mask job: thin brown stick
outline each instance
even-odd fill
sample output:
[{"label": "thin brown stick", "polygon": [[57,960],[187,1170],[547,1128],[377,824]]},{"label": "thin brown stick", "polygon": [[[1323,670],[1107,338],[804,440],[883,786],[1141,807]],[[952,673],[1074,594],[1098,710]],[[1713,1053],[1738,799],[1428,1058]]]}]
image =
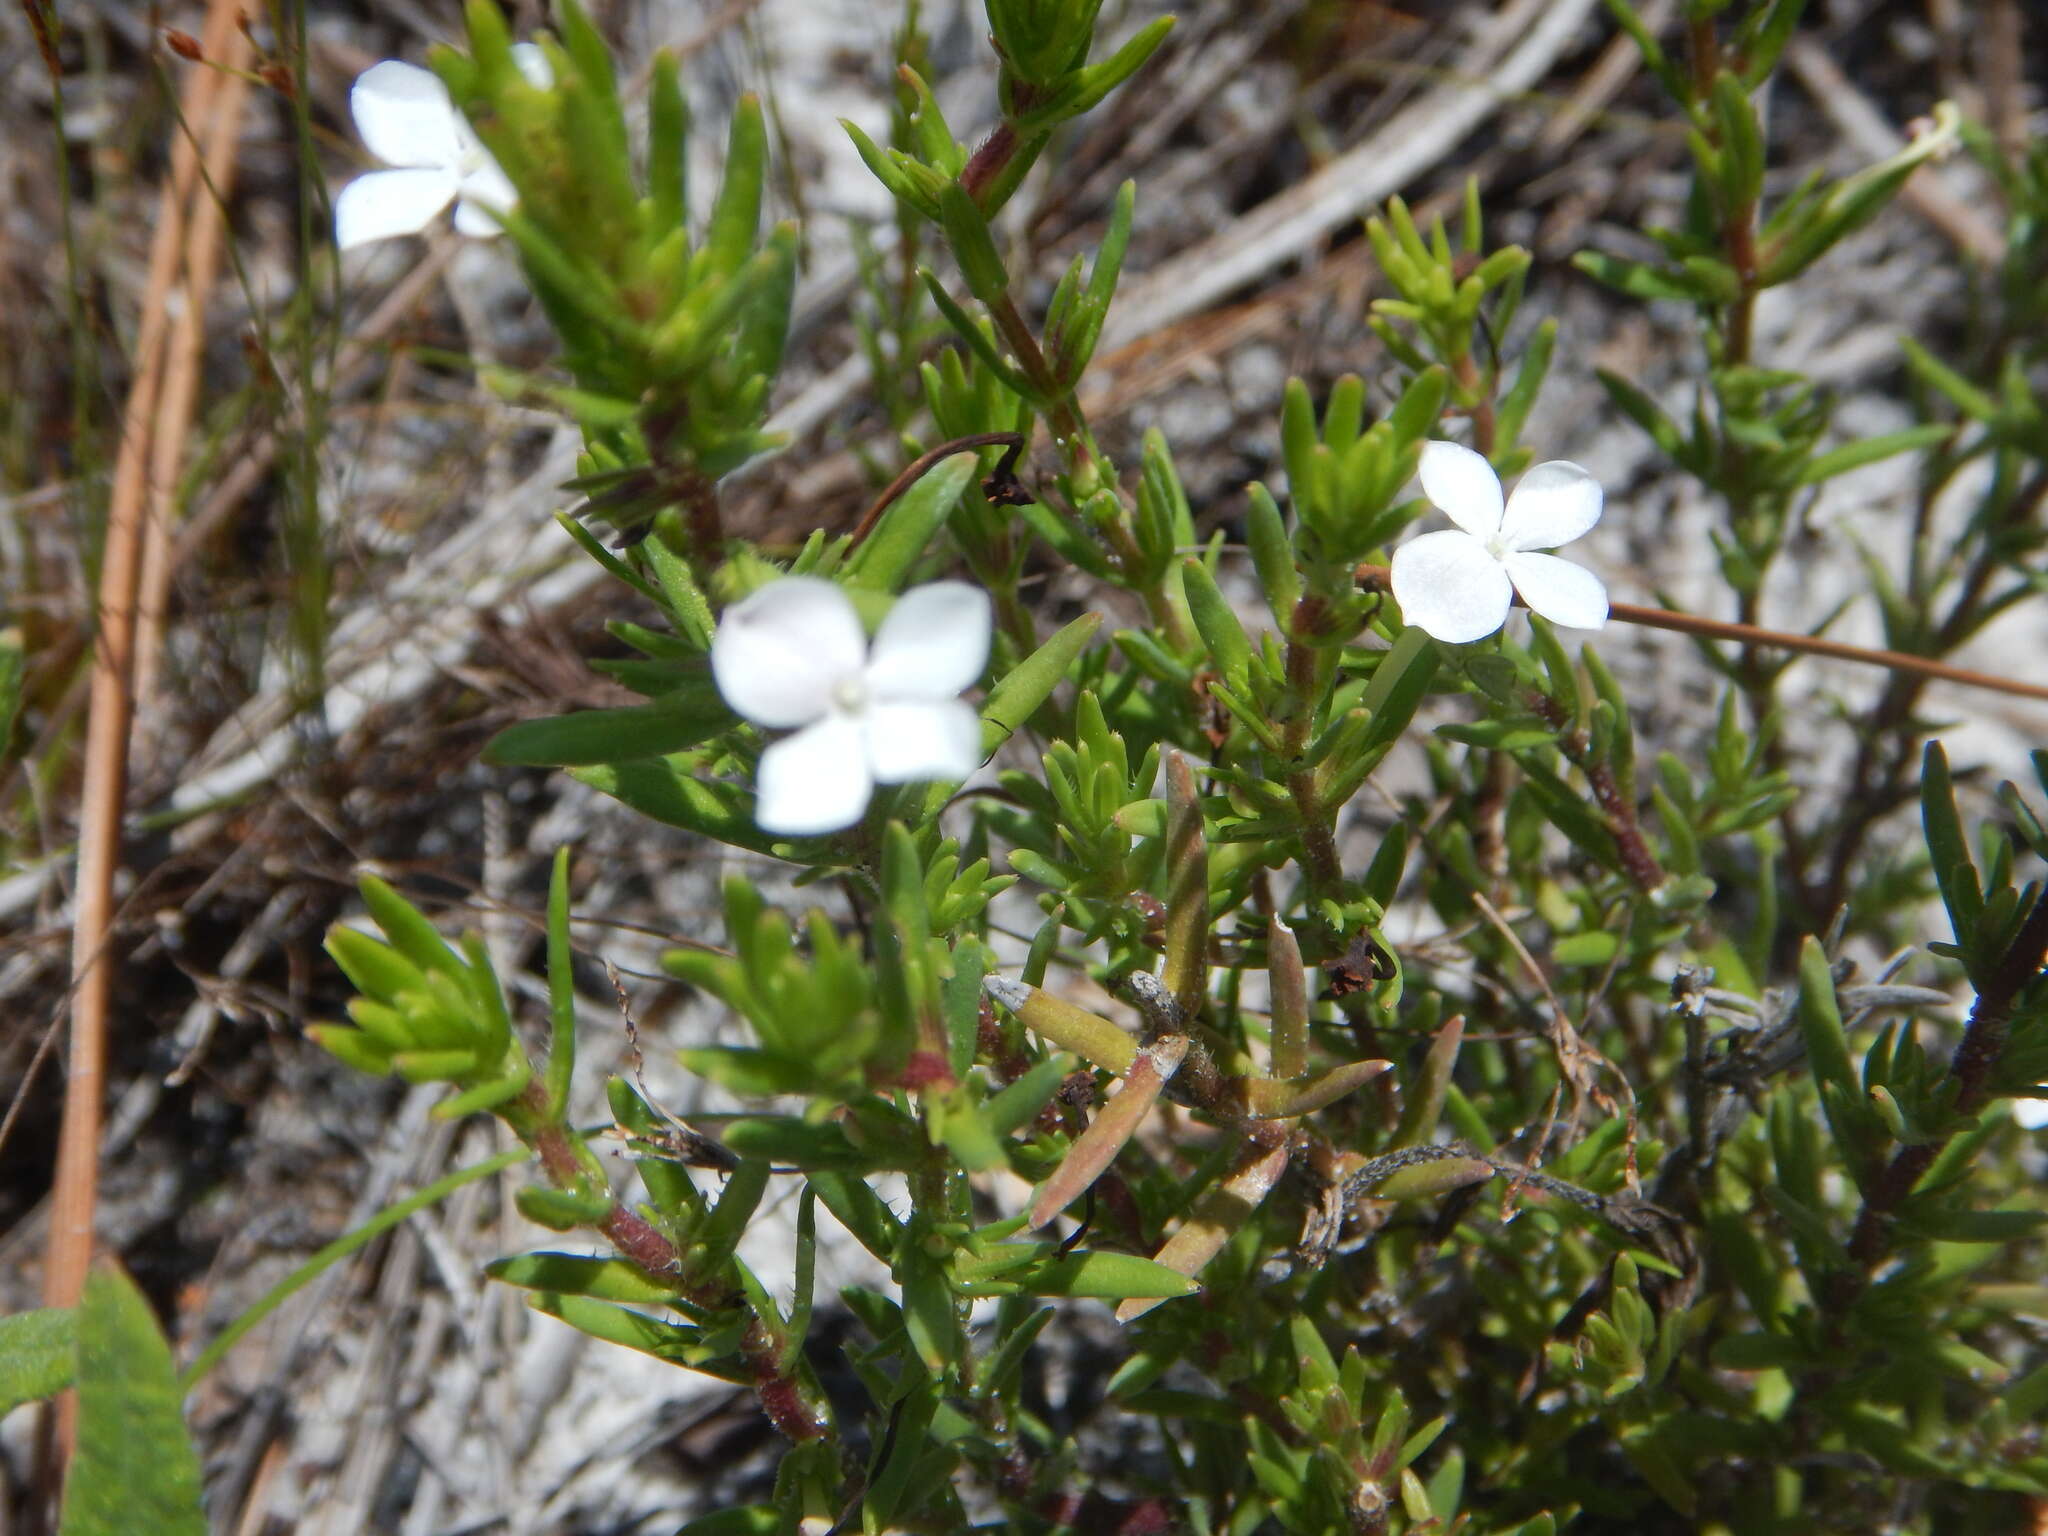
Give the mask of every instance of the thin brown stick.
[{"label": "thin brown stick", "polygon": [[[153,427],[147,507],[137,600],[132,696],[140,701],[155,698],[173,563],[172,520],[188,434],[196,409],[202,370],[207,303],[219,265],[227,201],[232,192],[239,128],[251,78],[246,71],[253,45],[239,27],[229,34],[225,56],[209,60],[223,71],[200,155],[207,173],[195,190],[187,237],[182,302],[168,345],[163,386]],[[187,129],[196,137],[201,126],[190,122]]]},{"label": "thin brown stick", "polygon": [[[173,146],[171,180],[161,197],[135,351],[135,375],[124,410],[111,490],[98,598],[99,641],[94,660],[81,803],[73,946],[68,1076],[54,1183],[43,1296],[52,1307],[76,1305],[90,1264],[108,1018],[113,974],[105,953],[113,919],[132,694],[129,688],[142,531],[155,413],[163,386],[170,296],[184,243],[185,211],[198,178],[199,154],[191,138],[180,137]],[[188,76],[181,111],[195,130],[210,122],[222,75],[203,67]],[[210,0],[203,45],[210,58],[226,53],[236,32],[237,0]],[[74,1408],[66,1398],[57,1425],[58,1446],[68,1449]]]},{"label": "thin brown stick", "polygon": [[1626,604],[1612,604],[1611,617],[1632,624],[1839,659],[2048,702],[2048,686],[1999,677],[1920,656],[1886,649],[1860,647],[1819,637],[1776,631],[1753,625],[1707,619],[1681,612]]},{"label": "thin brown stick", "polygon": [[[1610,604],[1610,617],[1616,621],[1669,631],[1883,667],[1890,670],[2048,702],[2048,685],[2034,684],[1967,669],[1922,656],[1885,649],[1861,647],[1816,636],[1791,633],[1738,622],[1712,619],[1672,610],[1619,603]],[[1386,588],[1390,581],[1388,567],[1361,563],[1354,571],[1358,581]]]}]

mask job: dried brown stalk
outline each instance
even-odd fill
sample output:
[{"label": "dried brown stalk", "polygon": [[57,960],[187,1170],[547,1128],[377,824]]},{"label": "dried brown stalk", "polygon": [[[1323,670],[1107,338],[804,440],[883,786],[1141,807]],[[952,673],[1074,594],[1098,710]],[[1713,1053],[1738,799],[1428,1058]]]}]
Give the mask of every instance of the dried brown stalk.
[{"label": "dried brown stalk", "polygon": [[[132,698],[149,699],[155,696],[171,575],[173,505],[201,380],[207,303],[219,265],[227,201],[231,195],[236,165],[236,141],[251,79],[246,72],[252,47],[246,34],[239,27],[229,33],[225,54],[209,55],[221,71],[200,155],[207,173],[196,189],[186,234],[182,302],[168,343],[161,394],[153,421],[141,567],[136,603]],[[187,133],[198,138],[202,125],[187,119]]]},{"label": "dried brown stalk", "polygon": [[[98,598],[99,641],[93,665],[83,783],[73,928],[72,997],[67,1081],[53,1192],[43,1297],[52,1307],[76,1305],[91,1257],[107,1029],[113,978],[107,950],[112,927],[133,696],[130,681],[143,531],[159,402],[190,387],[185,383],[167,384],[170,299],[186,249],[187,209],[199,179],[198,138],[212,139],[210,128],[226,76],[210,66],[192,72],[182,94],[182,115],[194,132],[173,144],[171,181],[160,200],[135,351],[133,382],[125,405],[110,497]],[[227,57],[238,39],[236,0],[210,0],[203,47],[208,58]],[[68,1448],[74,1407],[67,1398],[59,1409],[58,1444]],[[223,153],[233,156],[234,136],[227,135]]]}]

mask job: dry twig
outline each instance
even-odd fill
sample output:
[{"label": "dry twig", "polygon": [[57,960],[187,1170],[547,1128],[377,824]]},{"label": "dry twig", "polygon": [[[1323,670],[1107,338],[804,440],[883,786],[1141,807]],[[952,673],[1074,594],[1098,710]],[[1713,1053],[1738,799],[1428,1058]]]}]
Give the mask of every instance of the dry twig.
[{"label": "dry twig", "polygon": [[[186,304],[197,306],[213,275],[193,265],[186,212],[200,178],[199,140],[225,157],[207,169],[218,180],[235,153],[234,135],[214,135],[215,112],[242,99],[222,91],[229,75],[202,66],[187,79],[181,112],[193,131],[173,148],[171,181],[161,197],[135,354],[134,379],[124,411],[110,499],[98,599],[99,641],[94,660],[81,807],[74,916],[69,1057],[44,1290],[49,1306],[71,1306],[80,1296],[91,1255],[108,1016],[112,999],[111,935],[132,707],[131,675],[144,520],[156,460],[153,448],[163,400],[193,400],[193,382],[169,377],[172,366],[197,369],[197,349],[172,359],[169,347],[170,298],[182,263],[187,267]],[[238,29],[236,0],[210,0],[203,46],[208,59],[237,59],[246,40]],[[71,1405],[66,1399],[58,1425],[59,1443],[69,1445]]]}]

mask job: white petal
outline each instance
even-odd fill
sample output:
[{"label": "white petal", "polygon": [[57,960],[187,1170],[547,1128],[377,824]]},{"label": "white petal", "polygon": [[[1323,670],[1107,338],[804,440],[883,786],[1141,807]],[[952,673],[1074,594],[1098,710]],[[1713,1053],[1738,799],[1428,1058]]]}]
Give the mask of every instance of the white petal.
[{"label": "white petal", "polygon": [[1600,519],[1605,495],[1599,483],[1585,468],[1568,461],[1548,461],[1533,466],[1521,479],[1508,500],[1501,526],[1502,541],[1512,550],[1548,550],[1570,542],[1591,529]]},{"label": "white petal", "polygon": [[1424,443],[1417,475],[1429,500],[1466,532],[1484,540],[1498,532],[1504,511],[1499,478],[1487,460],[1474,450],[1448,441],[1432,440]]},{"label": "white petal", "polygon": [[1584,568],[1555,556],[1522,552],[1509,553],[1503,562],[1516,590],[1531,610],[1552,622],[1574,628],[1595,629],[1605,626],[1609,610],[1608,594],[1600,578]]},{"label": "white petal", "polygon": [[403,167],[453,166],[458,156],[457,114],[443,82],[429,70],[397,61],[383,61],[358,76],[351,90],[351,110],[360,136],[373,155],[388,164]]},{"label": "white petal", "polygon": [[835,831],[857,822],[866,808],[873,786],[863,747],[861,726],[853,717],[834,712],[790,737],[770,745],[758,761],[756,823],[766,832],[797,836]]},{"label": "white petal", "polygon": [[517,206],[517,190],[466,122],[457,124],[462,147],[460,195],[454,222],[459,233],[472,238],[490,238],[502,232],[502,226],[486,209],[509,210]]},{"label": "white petal", "polygon": [[[485,239],[494,237],[502,233],[502,225],[486,209],[485,203],[471,200],[466,194],[457,204],[453,222],[458,233],[470,238]],[[491,201],[490,206],[503,208],[509,206],[500,201]]]},{"label": "white petal", "polygon": [[2048,1099],[2038,1098],[2021,1098],[2013,1101],[2012,1109],[2015,1122],[2023,1129],[2034,1130],[2048,1128]]},{"label": "white petal", "polygon": [[531,84],[542,89],[551,88],[554,82],[552,68],[544,51],[535,43],[514,44],[511,50],[513,61],[520,72]]},{"label": "white petal", "polygon": [[440,169],[420,168],[369,172],[354,179],[336,196],[333,213],[336,244],[343,251],[374,240],[419,232],[437,216],[457,192],[454,174]]},{"label": "white petal", "polygon": [[868,762],[878,783],[892,784],[923,780],[959,781],[969,776],[980,763],[981,721],[974,708],[956,698],[942,701],[878,702],[869,707],[865,722]]},{"label": "white petal", "polygon": [[1392,559],[1391,586],[1405,621],[1448,643],[1468,643],[1497,631],[1504,623],[1513,599],[1507,571],[1471,533],[1447,530],[1422,535],[1397,548]]},{"label": "white petal", "polygon": [[904,594],[886,616],[877,633],[867,673],[868,683],[878,699],[951,699],[978,681],[988,659],[992,627],[992,604],[986,592],[965,582],[945,581],[918,587]]},{"label": "white petal", "polygon": [[755,724],[779,728],[806,725],[826,714],[836,688],[858,680],[868,647],[852,602],[836,584],[814,577],[791,577],[775,580],[726,610],[714,635],[711,654],[713,677],[728,705]]}]

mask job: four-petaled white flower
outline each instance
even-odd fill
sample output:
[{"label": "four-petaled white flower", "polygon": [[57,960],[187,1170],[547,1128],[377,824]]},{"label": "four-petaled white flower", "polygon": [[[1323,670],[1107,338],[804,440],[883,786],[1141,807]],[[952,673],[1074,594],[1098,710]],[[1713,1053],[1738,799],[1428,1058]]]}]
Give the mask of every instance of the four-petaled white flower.
[{"label": "four-petaled white flower", "polygon": [[2022,1129],[2037,1130],[2048,1128],[2048,1098],[2018,1098],[2013,1101],[2012,1111],[2015,1121]]},{"label": "four-petaled white flower", "polygon": [[1444,440],[1425,443],[1418,473],[1425,494],[1458,528],[1424,534],[1395,550],[1390,584],[1406,622],[1445,642],[1466,643],[1491,634],[1503,626],[1517,591],[1532,611],[1560,625],[1600,629],[1609,615],[1607,592],[1598,577],[1578,565],[1538,551],[1555,548],[1581,536],[1599,521],[1604,500],[1600,485],[1584,468],[1567,461],[1548,461],[1529,468],[1505,503],[1499,478],[1483,455]]},{"label": "four-petaled white flower", "polygon": [[[517,204],[517,191],[454,104],[440,78],[427,69],[397,61],[383,61],[358,76],[351,91],[351,109],[360,136],[373,155],[395,169],[369,172],[351,181],[336,198],[334,212],[336,243],[342,249],[394,236],[419,232],[450,203],[456,201],[455,226],[461,234],[480,237],[498,234],[499,226],[486,209],[508,210]],[[529,81],[544,88],[552,84],[552,72],[544,53],[531,43],[514,46],[514,61]]]},{"label": "four-petaled white flower", "polygon": [[851,600],[839,586],[817,577],[795,576],[773,581],[725,611],[712,641],[712,676],[728,705],[759,726],[796,731],[765,749],[758,765],[756,820],[765,832],[812,835],[849,827],[861,817],[876,783],[965,779],[982,760],[980,716],[957,696],[978,680],[989,656],[993,613],[987,593],[963,582],[939,582],[906,591],[885,617],[870,648]]}]

